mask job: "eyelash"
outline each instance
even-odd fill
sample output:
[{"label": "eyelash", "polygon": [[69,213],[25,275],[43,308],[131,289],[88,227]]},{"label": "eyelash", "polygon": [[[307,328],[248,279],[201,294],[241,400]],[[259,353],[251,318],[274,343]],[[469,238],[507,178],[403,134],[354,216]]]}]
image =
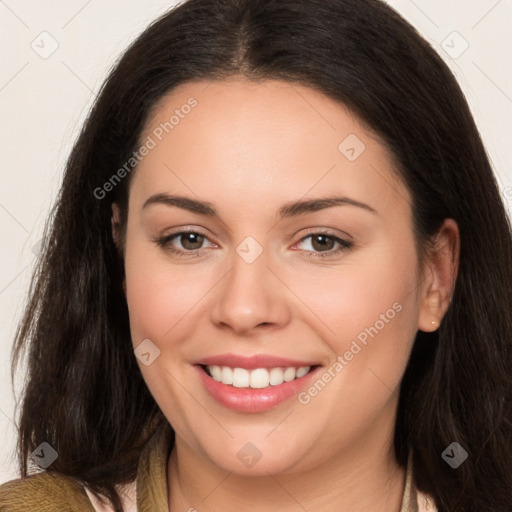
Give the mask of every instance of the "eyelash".
[{"label": "eyelash", "polygon": [[[200,235],[208,240],[208,237],[202,232],[195,230],[185,230],[163,237],[154,239],[154,242],[163,249],[169,252],[180,256],[189,257],[199,257],[208,249],[203,249],[183,251],[175,248],[170,245],[170,241],[182,235],[190,233]],[[342,239],[328,232],[322,232],[312,231],[298,242],[301,242],[315,235],[325,236],[333,240],[340,245],[339,249],[322,252],[315,252],[304,250],[301,252],[313,252],[307,257],[312,258],[318,258],[331,257],[337,255],[342,252],[352,249],[355,243]]]}]

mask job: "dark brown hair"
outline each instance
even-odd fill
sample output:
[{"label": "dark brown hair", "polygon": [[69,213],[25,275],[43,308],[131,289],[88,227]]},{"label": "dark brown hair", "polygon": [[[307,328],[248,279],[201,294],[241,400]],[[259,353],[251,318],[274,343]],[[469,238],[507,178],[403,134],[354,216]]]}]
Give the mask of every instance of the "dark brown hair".
[{"label": "dark brown hair", "polygon": [[[13,376],[24,352],[28,357],[28,371],[19,420],[19,455],[22,477],[27,474],[29,453],[43,441],[50,443],[60,455],[48,470],[76,477],[95,492],[107,495],[118,510],[121,505],[114,486],[134,479],[140,450],[163,416],[142,378],[132,348],[126,303],[121,286],[124,265],[111,236],[111,203],[116,200],[122,207],[122,224],[126,221],[129,179],[123,179],[104,198],[95,193],[135,152],[149,112],[165,94],[187,81],[223,79],[239,75],[253,80],[280,79],[309,86],[344,104],[381,137],[395,159],[398,174],[411,192],[415,236],[420,249],[432,238],[445,218],[456,219],[461,235],[460,265],[452,302],[439,330],[431,335],[419,332],[402,382],[394,444],[399,463],[405,465],[408,453],[413,449],[413,469],[418,488],[433,495],[439,511],[511,512],[512,500],[511,350],[512,346],[512,231],[490,164],[467,103],[449,68],[423,38],[389,6],[378,0],[188,0],[154,22],[126,51],[106,80],[68,160],[60,194],[47,225],[41,257],[30,288],[30,298],[16,335],[13,357]],[[457,469],[450,468],[440,455],[454,440],[469,452],[469,458]]]}]

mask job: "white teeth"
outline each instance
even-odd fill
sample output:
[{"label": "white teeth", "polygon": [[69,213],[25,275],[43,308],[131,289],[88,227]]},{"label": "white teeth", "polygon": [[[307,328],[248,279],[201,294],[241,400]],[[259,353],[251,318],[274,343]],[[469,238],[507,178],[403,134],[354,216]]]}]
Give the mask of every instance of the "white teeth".
[{"label": "white teeth", "polygon": [[241,368],[234,368],[233,373],[233,387],[244,388],[249,387],[250,381],[250,374],[248,370]]},{"label": "white teeth", "polygon": [[268,370],[264,368],[249,370],[241,368],[234,368],[223,366],[212,365],[207,367],[209,373],[214,380],[218,382],[240,388],[249,388],[259,389],[282,384],[304,376],[311,370],[310,366],[296,368],[292,367],[282,368],[272,368]]},{"label": "white teeth", "polygon": [[265,388],[269,386],[269,372],[265,369],[256,369],[250,372],[250,388]]},{"label": "white teeth", "polygon": [[221,382],[225,384],[232,385],[233,383],[233,372],[232,368],[228,367],[222,367],[222,375]]},{"label": "white teeth", "polygon": [[282,369],[280,368],[272,368],[269,375],[269,380],[271,385],[279,385],[283,383],[284,381],[284,374]]},{"label": "white teeth", "polygon": [[210,368],[210,372],[212,377],[215,381],[220,382],[222,381],[222,371],[220,367],[218,366],[211,366]]},{"label": "white teeth", "polygon": [[298,378],[305,376],[309,371],[310,367],[302,367],[297,369],[296,376]]},{"label": "white teeth", "polygon": [[295,379],[296,375],[296,369],[292,367],[288,367],[284,372],[284,381],[289,382]]}]

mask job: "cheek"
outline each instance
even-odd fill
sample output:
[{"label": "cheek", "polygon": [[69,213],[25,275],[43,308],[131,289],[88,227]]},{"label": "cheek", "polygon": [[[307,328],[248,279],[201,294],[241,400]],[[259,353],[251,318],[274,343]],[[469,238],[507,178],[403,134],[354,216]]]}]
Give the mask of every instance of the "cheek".
[{"label": "cheek", "polygon": [[395,250],[381,252],[378,264],[354,265],[340,273],[327,273],[320,286],[316,280],[303,281],[302,294],[309,290],[307,306],[317,313],[321,321],[315,323],[322,328],[323,342],[331,348],[330,362],[316,381],[299,395],[299,402],[304,405],[304,415],[315,413],[317,436],[325,435],[333,439],[355,440],[362,429],[374,424],[385,408],[391,414],[416,333],[417,319],[415,261],[414,252],[403,252],[401,257]]},{"label": "cheek", "polygon": [[[402,244],[392,241],[376,246],[365,255],[354,253],[337,272],[325,268],[325,273],[305,274],[293,291],[302,297],[307,297],[307,307],[317,314],[316,327],[321,329],[323,340],[331,348],[330,363],[324,376],[330,383],[324,388],[320,382],[316,389],[306,390],[301,403],[317,402],[314,406],[328,418],[341,418],[349,411],[358,424],[363,424],[373,418],[399,386],[416,335],[418,309],[417,298],[416,253],[413,239]],[[343,410],[338,407],[338,403],[344,403]]]},{"label": "cheek", "polygon": [[131,244],[127,243],[125,263],[126,287],[130,327],[133,346],[137,347],[143,340],[149,339],[159,350],[158,357],[148,365],[138,363],[144,380],[162,410],[167,412],[172,411],[173,426],[185,428],[184,420],[190,413],[185,406],[190,405],[174,377],[182,371],[186,355],[182,349],[188,345],[180,340],[186,340],[193,326],[187,321],[194,313],[193,306],[199,302],[211,286],[207,286],[205,276],[192,265],[183,265],[179,270],[148,244],[137,242]]},{"label": "cheek", "polygon": [[143,241],[135,236],[127,236],[125,259],[126,295],[130,319],[130,325],[134,346],[147,337],[158,344],[165,338],[175,334],[186,323],[181,321],[207,293],[211,287],[208,280],[209,273],[204,266],[202,270],[199,265],[183,263],[178,266],[172,263],[165,253],[150,242]]}]

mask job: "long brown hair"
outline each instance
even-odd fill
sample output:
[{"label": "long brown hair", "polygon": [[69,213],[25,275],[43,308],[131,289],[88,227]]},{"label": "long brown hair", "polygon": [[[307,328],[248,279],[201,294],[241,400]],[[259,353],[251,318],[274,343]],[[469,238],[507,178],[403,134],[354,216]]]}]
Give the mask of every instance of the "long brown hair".
[{"label": "long brown hair", "polygon": [[[116,200],[122,207],[121,223],[126,221],[129,179],[122,179],[107,194],[103,187],[139,146],[141,133],[152,107],[173,88],[192,80],[213,80],[242,75],[253,80],[280,79],[310,86],[341,102],[379,135],[393,155],[399,175],[411,192],[415,234],[420,253],[446,217],[457,220],[461,237],[460,265],[452,302],[439,330],[431,335],[419,332],[402,382],[394,444],[399,463],[405,465],[409,451],[413,450],[413,471],[418,488],[432,495],[440,511],[510,512],[512,508],[512,366],[512,240],[511,227],[486,152],[462,92],[448,67],[423,38],[389,6],[378,0],[188,0],[159,18],[131,45],[108,76],[67,162],[62,187],[46,228],[44,243],[24,316],[17,331],[13,354],[13,374],[25,353],[29,364],[20,414],[18,450],[22,477],[27,474],[29,453],[45,440],[60,454],[48,470],[78,478],[94,492],[106,495],[117,509],[122,508],[114,485],[134,480],[140,449],[163,417],[142,378],[131,344],[127,306],[121,287],[124,266],[111,237],[111,203]],[[455,440],[471,454],[456,471],[447,465],[440,453]]]}]

